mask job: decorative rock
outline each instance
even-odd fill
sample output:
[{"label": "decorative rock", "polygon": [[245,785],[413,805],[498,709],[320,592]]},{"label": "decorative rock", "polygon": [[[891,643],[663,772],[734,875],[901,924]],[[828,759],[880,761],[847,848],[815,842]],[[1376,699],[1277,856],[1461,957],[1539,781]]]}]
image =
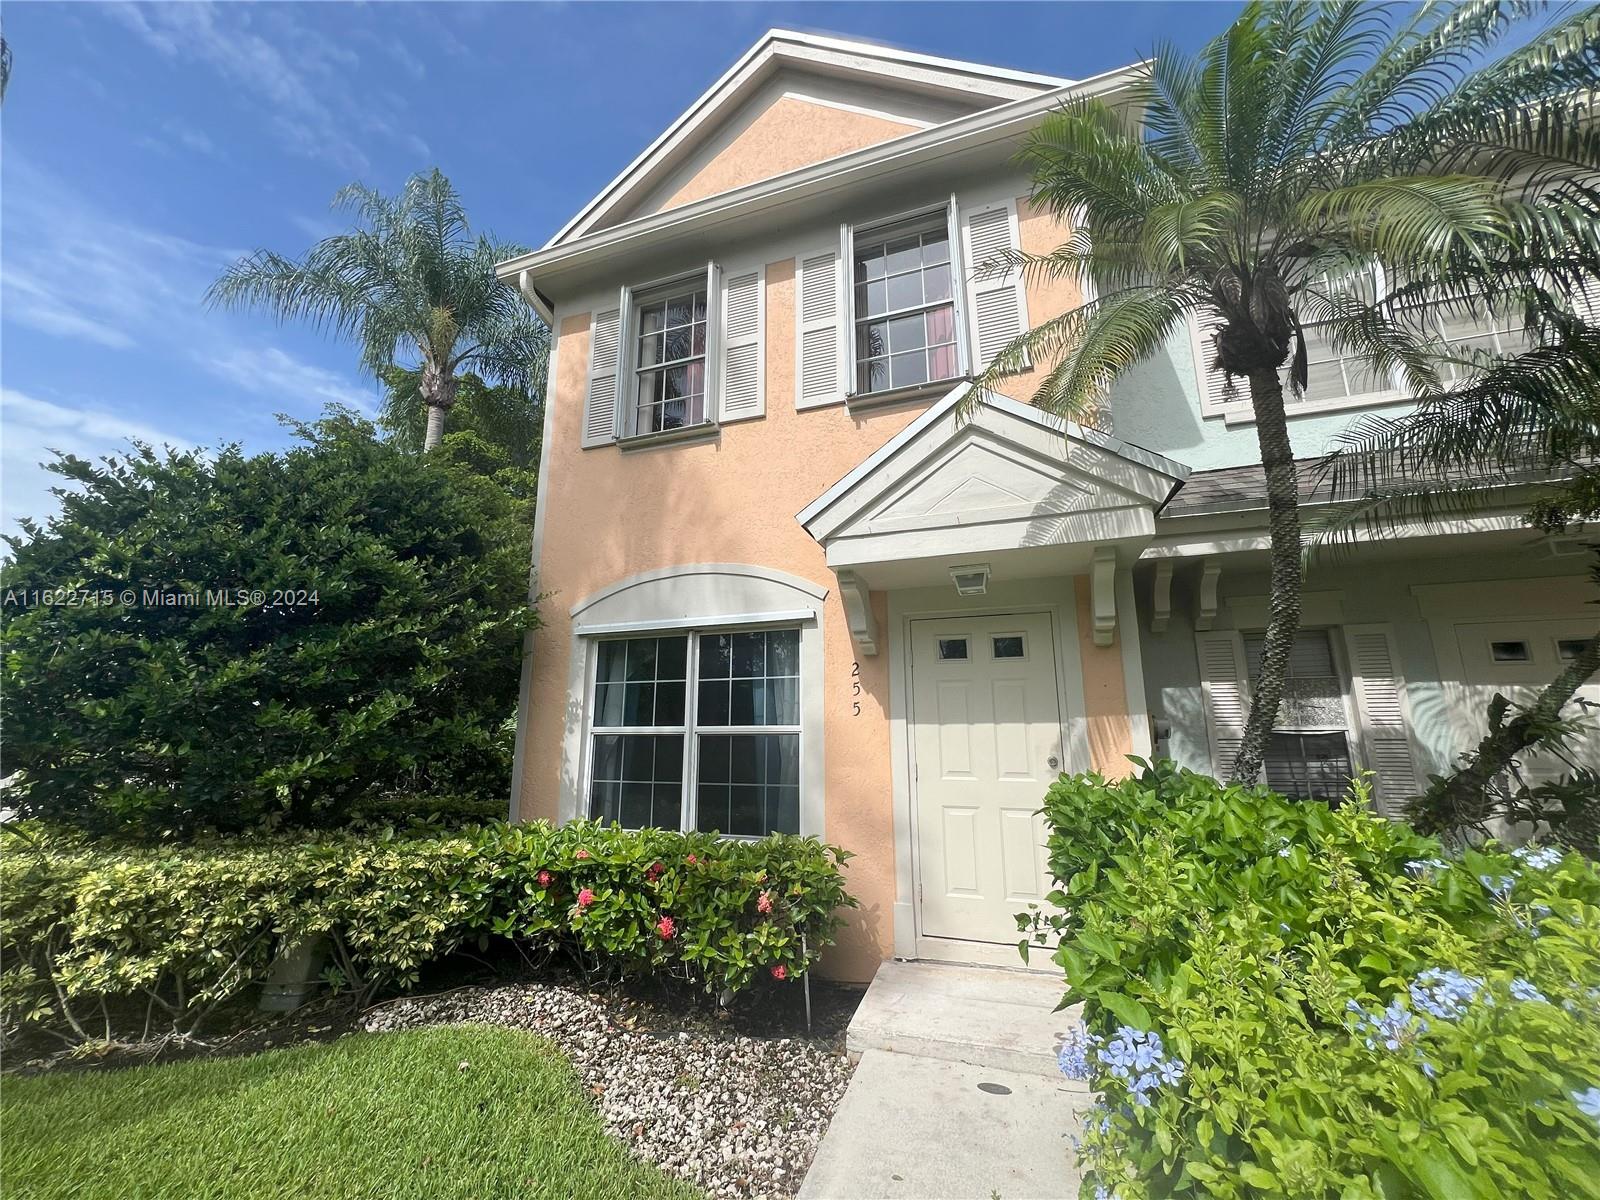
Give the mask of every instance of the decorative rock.
[{"label": "decorative rock", "polygon": [[637,1028],[642,1022],[616,1012],[614,998],[561,984],[521,984],[495,988],[469,988],[435,997],[401,998],[368,1013],[364,1028],[376,1032],[458,1022],[490,1023],[527,1029],[551,1040],[569,1056],[609,1133],[623,1141],[630,1152],[684,1178],[721,1200],[780,1200],[795,1194],[853,1070],[837,1048],[804,1038],[767,1039],[726,1035],[712,1023],[669,1032]]}]

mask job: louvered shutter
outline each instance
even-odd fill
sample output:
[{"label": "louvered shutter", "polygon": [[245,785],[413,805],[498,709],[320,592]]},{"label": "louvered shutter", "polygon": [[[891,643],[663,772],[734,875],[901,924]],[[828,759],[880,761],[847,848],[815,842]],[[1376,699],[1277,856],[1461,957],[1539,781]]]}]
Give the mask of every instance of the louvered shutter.
[{"label": "louvered shutter", "polygon": [[1573,297],[1573,306],[1580,318],[1590,324],[1600,324],[1600,279],[1590,278],[1585,280]]},{"label": "louvered shutter", "polygon": [[729,422],[764,416],[764,273],[758,269],[728,280],[723,292],[721,410],[721,421]]},{"label": "louvered shutter", "polygon": [[1367,767],[1377,774],[1376,796],[1380,811],[1389,816],[1400,816],[1404,801],[1420,793],[1424,784],[1411,747],[1405,685],[1390,624],[1359,624],[1344,627],[1352,684]]},{"label": "louvered shutter", "polygon": [[801,409],[842,401],[844,390],[841,366],[841,301],[837,252],[831,250],[802,258],[799,264],[796,309],[798,326],[796,406]]},{"label": "louvered shutter", "polygon": [[1237,631],[1196,631],[1196,639],[1204,711],[1211,751],[1211,771],[1216,778],[1226,780],[1231,775],[1250,710],[1250,689],[1242,639]]},{"label": "louvered shutter", "polygon": [[590,369],[584,412],[582,447],[605,445],[615,440],[617,431],[619,354],[621,331],[621,311],[615,310],[596,314],[592,321]]},{"label": "louvered shutter", "polygon": [[1216,354],[1215,336],[1223,323],[1221,315],[1204,309],[1193,317],[1193,352],[1203,415],[1221,415],[1249,397],[1243,380],[1235,380],[1231,388],[1225,372],[1213,367]]},{"label": "louvered shutter", "polygon": [[973,359],[975,370],[987,369],[999,352],[1026,329],[1026,314],[1021,272],[1017,267],[1005,265],[1005,256],[1018,248],[1012,208],[1007,204],[974,211],[967,216],[964,240],[967,285],[970,300]]},{"label": "louvered shutter", "polygon": [[[961,213],[957,198],[953,193],[947,208],[947,233],[950,259],[953,264],[963,262],[961,228]],[[956,329],[964,331],[967,327],[965,288],[956,285],[951,291]],[[957,336],[958,375],[968,378],[972,373],[969,337]]]}]

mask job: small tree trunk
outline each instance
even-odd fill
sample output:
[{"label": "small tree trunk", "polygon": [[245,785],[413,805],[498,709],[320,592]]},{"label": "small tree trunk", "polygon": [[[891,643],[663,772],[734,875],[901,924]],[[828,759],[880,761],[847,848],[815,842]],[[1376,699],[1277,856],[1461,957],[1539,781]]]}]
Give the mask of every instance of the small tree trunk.
[{"label": "small tree trunk", "polygon": [[440,405],[429,403],[428,407],[425,440],[423,449],[425,453],[433,450],[440,444],[443,435],[446,409]]},{"label": "small tree trunk", "polygon": [[1299,483],[1286,421],[1281,381],[1276,367],[1255,370],[1248,376],[1261,456],[1266,476],[1270,540],[1270,576],[1268,612],[1261,663],[1254,687],[1252,705],[1232,773],[1233,781],[1252,785],[1259,778],[1268,741],[1280,707],[1290,655],[1300,625],[1304,576],[1298,511]]},{"label": "small tree trunk", "polygon": [[1428,833],[1477,823],[1485,818],[1485,792],[1494,779],[1521,753],[1538,740],[1540,728],[1555,718],[1583,684],[1600,669],[1600,632],[1587,645],[1524,711],[1492,728],[1454,774],[1435,784],[1412,811],[1418,827]]}]

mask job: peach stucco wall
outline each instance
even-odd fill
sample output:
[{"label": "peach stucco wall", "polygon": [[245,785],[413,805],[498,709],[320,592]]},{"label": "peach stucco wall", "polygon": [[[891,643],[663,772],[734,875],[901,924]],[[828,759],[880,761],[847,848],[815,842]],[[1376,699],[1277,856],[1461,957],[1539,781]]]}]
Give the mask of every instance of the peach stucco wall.
[{"label": "peach stucco wall", "polygon": [[[1027,195],[1016,199],[1020,248],[1025,253],[1048,254],[1064,243],[1068,232],[1045,207],[1035,204]],[[1051,318],[1078,306],[1081,302],[1081,289],[1075,280],[1031,278],[1025,284],[1027,314],[1030,324],[1036,326]],[[1031,402],[1045,372],[1052,364],[1036,362],[1029,370],[1001,381],[998,390],[1019,401]]]},{"label": "peach stucco wall", "polygon": [[1127,758],[1133,749],[1121,640],[1109,647],[1098,646],[1094,643],[1090,579],[1081,575],[1074,578],[1077,625],[1083,680],[1083,703],[1093,768],[1109,779],[1121,779],[1133,770]]},{"label": "peach stucco wall", "polygon": [[919,127],[881,117],[815,103],[783,95],[751,121],[731,142],[660,204],[666,210],[913,132]]},{"label": "peach stucco wall", "polygon": [[[848,866],[848,887],[861,904],[826,967],[835,976],[866,980],[891,949],[894,868],[886,654],[860,658],[863,695],[851,695],[851,668],[857,658],[834,580],[820,548],[794,518],[799,510],[917,416],[920,408],[853,415],[842,406],[796,413],[794,406],[794,264],[788,259],[767,265],[766,418],[725,426],[718,441],[623,453],[614,447],[580,451],[580,425],[589,354],[589,314],[568,315],[560,321],[539,583],[542,626],[536,633],[521,814],[525,817],[555,817],[567,692],[573,604],[601,588],[648,569],[703,562],[751,563],[789,572],[830,589],[824,612],[826,839],[860,853]],[[887,620],[886,597],[874,596],[880,622]]]}]

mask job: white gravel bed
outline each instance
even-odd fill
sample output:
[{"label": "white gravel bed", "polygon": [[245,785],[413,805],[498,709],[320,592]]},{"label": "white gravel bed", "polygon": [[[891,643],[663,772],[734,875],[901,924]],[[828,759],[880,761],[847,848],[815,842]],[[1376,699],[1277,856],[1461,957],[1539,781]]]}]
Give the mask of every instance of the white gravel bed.
[{"label": "white gravel bed", "polygon": [[843,1054],[805,1039],[762,1039],[705,1029],[672,1033],[640,1030],[605,997],[568,985],[521,984],[494,988],[472,988],[436,997],[402,998],[369,1012],[362,1023],[367,1031],[380,1032],[441,1023],[480,1022],[528,1029],[549,1039],[571,1057],[609,1132],[623,1141],[634,1154],[696,1184],[715,1197],[789,1197],[797,1190],[853,1070]]}]

